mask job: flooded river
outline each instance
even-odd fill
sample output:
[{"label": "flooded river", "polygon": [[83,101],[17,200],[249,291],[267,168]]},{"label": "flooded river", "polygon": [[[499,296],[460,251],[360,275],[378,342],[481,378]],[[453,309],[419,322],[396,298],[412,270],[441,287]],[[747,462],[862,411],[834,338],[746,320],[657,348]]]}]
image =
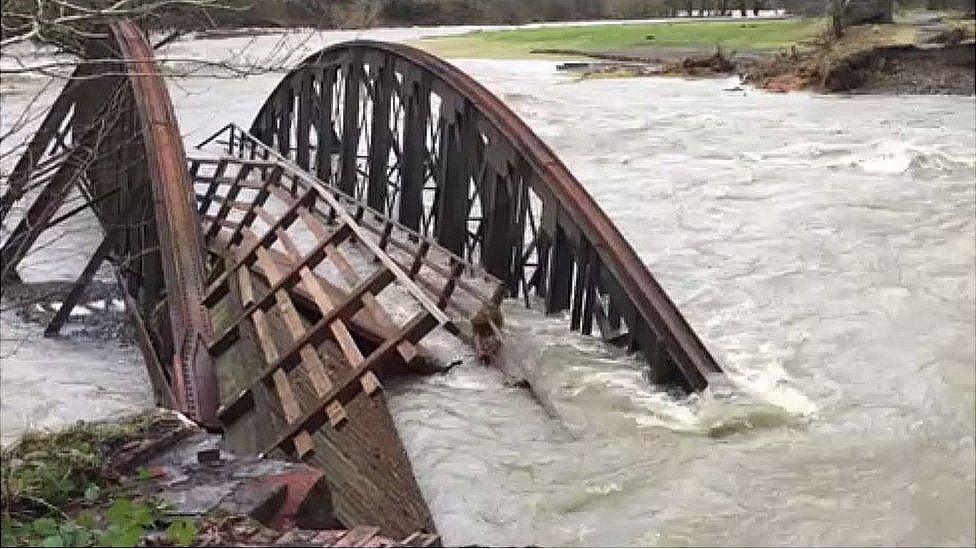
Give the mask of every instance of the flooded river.
[{"label": "flooded river", "polygon": [[[737,87],[735,80],[619,79],[577,81],[546,61],[456,60],[456,64],[494,91],[554,148],[625,234],[727,372],[731,381],[698,397],[677,400],[646,385],[636,362],[589,339],[565,334],[563,319],[541,319],[512,306],[507,313],[511,352],[523,365],[536,393],[504,386],[501,373],[468,362],[444,376],[400,381],[389,388],[393,413],[440,532],[448,544],[643,545],[973,545],[976,490],[976,249],[976,100],[957,97],[825,97],[799,93],[780,96]],[[3,353],[2,382],[5,441],[25,423],[50,424],[62,420],[52,403],[88,399],[90,415],[112,415],[92,407],[102,398],[143,406],[147,400],[137,348],[85,349],[33,338],[29,355]],[[197,142],[229,120],[247,125],[281,75],[272,74],[241,80],[181,79],[171,88],[188,144]],[[222,55],[241,38],[176,43],[173,54]],[[350,34],[326,33],[301,46],[309,51]],[[409,39],[421,30],[371,32],[378,39]],[[4,330],[35,330],[5,315]],[[35,382],[35,400],[26,401],[21,388]],[[41,377],[69,379],[70,383],[38,384]],[[85,362],[63,372],[60,361]],[[35,417],[11,423],[12,413]]]}]

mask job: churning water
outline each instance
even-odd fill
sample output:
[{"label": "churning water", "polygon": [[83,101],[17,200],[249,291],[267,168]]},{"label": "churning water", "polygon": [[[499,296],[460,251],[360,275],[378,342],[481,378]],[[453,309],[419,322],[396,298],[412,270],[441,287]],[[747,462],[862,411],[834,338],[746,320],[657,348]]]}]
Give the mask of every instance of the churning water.
[{"label": "churning water", "polygon": [[[976,489],[976,249],[976,102],[973,98],[779,95],[739,88],[734,80],[618,79],[578,81],[555,71],[553,62],[460,60],[456,64],[494,91],[552,146],[622,230],[730,377],[702,395],[681,400],[654,390],[642,380],[639,364],[591,339],[565,333],[566,320],[541,318],[512,305],[506,312],[510,355],[535,390],[506,386],[503,373],[467,362],[446,375],[397,381],[389,389],[393,413],[438,527],[448,544],[647,545],[858,545],[973,544]],[[196,143],[229,120],[247,125],[280,76],[268,75],[241,80],[181,79],[171,87],[188,143]],[[9,421],[25,374],[16,354],[3,360],[3,436],[15,432]],[[69,373],[73,384],[97,385],[88,378],[119,370],[119,362],[92,348],[88,366]],[[178,42],[176,51],[220,57],[239,39]],[[44,384],[45,397],[60,402],[73,387]],[[325,33],[304,46],[309,52],[349,34]],[[384,31],[373,36],[402,39],[420,31]],[[122,349],[132,368],[139,370],[138,350]],[[50,410],[34,406],[40,424]],[[91,403],[116,389],[107,386]]]}]

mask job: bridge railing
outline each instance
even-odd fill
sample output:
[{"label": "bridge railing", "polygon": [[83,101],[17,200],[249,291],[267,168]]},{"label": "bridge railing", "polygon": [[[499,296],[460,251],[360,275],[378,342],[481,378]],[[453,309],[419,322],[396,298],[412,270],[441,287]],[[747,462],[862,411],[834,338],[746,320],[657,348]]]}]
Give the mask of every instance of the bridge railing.
[{"label": "bridge railing", "polygon": [[276,87],[253,122],[250,133],[326,183],[424,235],[504,281],[510,296],[521,297],[528,306],[539,304],[548,315],[568,311],[570,328],[590,335],[596,325],[603,339],[645,355],[653,382],[678,384],[700,391],[720,368],[670,299],[607,216],[549,148],[513,112],[485,88],[447,62],[405,45],[358,41],[332,46],[306,59]]},{"label": "bridge railing", "polygon": [[[448,306],[455,309],[464,317],[469,319],[480,314],[492,314],[486,309],[495,309],[506,295],[506,288],[504,282],[490,273],[481,265],[474,263],[444,247],[435,240],[399,222],[387,213],[370,207],[365,201],[346,194],[335,187],[319,180],[311,174],[297,168],[289,171],[294,185],[302,190],[313,188],[324,194],[328,193],[360,222],[366,230],[374,232],[384,248],[397,248],[408,256],[416,258],[430,271],[427,275],[419,272],[414,276],[426,290],[435,294],[440,291],[440,280],[453,280],[459,292],[467,295],[467,300],[451,301]],[[209,146],[218,145],[229,155],[244,159],[258,159],[276,161],[283,158],[281,154],[232,122],[195,146],[199,150],[204,150]],[[452,273],[459,268],[461,273]]]}]

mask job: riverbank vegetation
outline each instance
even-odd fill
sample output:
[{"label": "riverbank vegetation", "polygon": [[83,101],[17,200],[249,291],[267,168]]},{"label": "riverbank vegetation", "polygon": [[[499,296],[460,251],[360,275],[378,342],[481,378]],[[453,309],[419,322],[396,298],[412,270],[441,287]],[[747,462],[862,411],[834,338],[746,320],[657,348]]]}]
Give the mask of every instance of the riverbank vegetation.
[{"label": "riverbank vegetation", "polygon": [[430,38],[417,41],[416,45],[443,57],[505,59],[551,57],[573,58],[588,57],[599,60],[593,63],[572,63],[570,68],[585,77],[672,76],[719,76],[737,74],[758,87],[782,92],[806,89],[829,92],[852,91],[882,93],[945,94],[972,95],[976,25],[971,14],[964,11],[936,11],[912,10],[898,13],[892,22],[881,24],[872,22],[850,25],[839,34],[826,18],[693,22],[686,20],[639,24],[615,24],[525,28],[474,32],[458,36]]},{"label": "riverbank vegetation", "polygon": [[[18,546],[72,547],[102,546],[132,547],[149,532],[156,531],[172,545],[190,545],[197,532],[193,521],[165,517],[166,502],[140,496],[138,491],[119,483],[120,473],[113,469],[113,458],[131,448],[160,427],[155,416],[147,414],[119,423],[82,423],[59,431],[27,433],[19,442],[3,450],[0,471],[2,506],[0,510],[0,535],[3,547]],[[145,471],[135,473],[137,481]]]}]

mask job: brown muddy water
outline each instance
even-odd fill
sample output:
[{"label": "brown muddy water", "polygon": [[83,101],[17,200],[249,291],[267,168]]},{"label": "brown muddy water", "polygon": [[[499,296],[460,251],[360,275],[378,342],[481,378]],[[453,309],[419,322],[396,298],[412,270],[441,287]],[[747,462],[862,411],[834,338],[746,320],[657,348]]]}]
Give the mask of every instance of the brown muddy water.
[{"label": "brown muddy water", "polygon": [[[777,95],[737,88],[735,80],[627,79],[577,81],[546,61],[455,60],[456,64],[501,96],[556,150],[633,244],[730,376],[701,397],[677,399],[646,385],[636,362],[589,339],[565,334],[563,319],[546,319],[511,306],[507,311],[510,346],[536,391],[506,387],[501,373],[472,364],[465,350],[446,342],[434,346],[446,356],[469,359],[447,375],[398,381],[388,388],[395,418],[438,527],[448,544],[653,545],[974,545],[976,492],[976,127],[976,100],[970,97]],[[5,311],[3,317],[2,414],[5,443],[28,425],[55,425],[81,417],[106,417],[145,406],[149,399],[138,350],[109,341],[51,341]],[[244,79],[182,78],[171,87],[188,144],[196,143],[230,120],[246,126],[281,76],[274,74]],[[81,226],[71,241],[58,242],[22,271],[30,281],[70,275],[83,259],[79,243],[97,238]],[[222,58],[246,39],[179,41],[169,52]],[[304,52],[353,36],[349,33],[321,33],[302,45]],[[370,38],[406,40],[429,30],[372,31]],[[50,260],[58,249],[76,252],[76,262]],[[276,37],[261,37],[251,51],[271,50]],[[7,107],[23,95],[3,95]]]}]

